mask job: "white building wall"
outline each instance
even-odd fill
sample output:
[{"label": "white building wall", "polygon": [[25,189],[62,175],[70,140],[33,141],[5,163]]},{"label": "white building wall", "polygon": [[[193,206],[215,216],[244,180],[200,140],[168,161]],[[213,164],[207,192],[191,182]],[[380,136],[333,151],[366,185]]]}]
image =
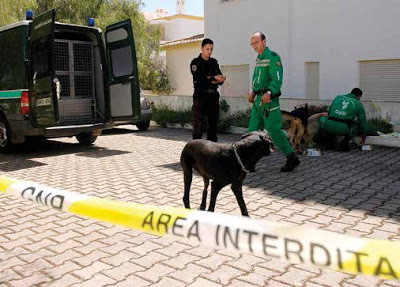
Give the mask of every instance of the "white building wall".
[{"label": "white building wall", "polygon": [[312,61],[320,61],[320,99],[329,99],[358,85],[358,61],[363,60],[388,59],[400,58],[400,17],[400,1],[396,0],[242,0],[233,0],[226,2],[210,0],[205,0],[205,36],[212,38],[219,47],[219,51],[213,55],[224,65],[231,65],[250,63],[254,67],[254,60],[256,56],[249,45],[249,40],[253,32],[260,30],[266,34],[268,45],[281,55],[284,67],[284,93],[286,97],[299,98],[305,98],[305,62]]},{"label": "white building wall", "polygon": [[162,25],[165,27],[164,41],[170,41],[178,39],[187,38],[195,35],[204,33],[204,20],[196,20],[182,18],[172,19]]},{"label": "white building wall", "polygon": [[[256,31],[263,31],[267,37],[267,45],[281,56],[284,68],[283,98],[305,99],[305,62],[319,62],[320,77],[319,96],[321,100],[332,99],[339,94],[348,92],[354,87],[359,86],[359,60],[400,59],[400,8],[400,0],[235,0],[225,1],[205,0],[205,37],[212,38],[218,48],[213,56],[218,59],[220,65],[227,65],[250,64],[250,78],[254,67],[255,53],[249,45],[251,34]],[[400,113],[393,114],[393,106],[386,103],[381,103],[382,115],[390,114],[395,121],[400,122]],[[395,110],[400,110],[399,102]]]},{"label": "white building wall", "polygon": [[335,95],[346,92],[359,85],[359,61],[364,60],[392,59],[400,58],[400,29],[396,28],[400,26],[400,0],[326,0],[322,1],[314,0],[291,0],[292,12],[290,27],[292,38],[289,48],[290,65],[289,70],[290,84],[288,96],[304,98],[304,61],[320,61],[320,99],[332,99]]},{"label": "white building wall", "polygon": [[[267,40],[271,43],[270,47],[281,55],[285,64],[287,60],[288,35],[287,18],[287,0],[234,0],[225,2],[210,0],[205,0],[205,37],[211,38],[214,42],[215,51],[213,55],[219,62],[220,65],[233,65],[250,64],[250,78],[255,65],[256,54],[252,49],[250,45],[250,38],[253,33],[257,31],[263,31],[267,36]],[[287,73],[284,73],[284,80],[287,84]],[[274,7],[272,12],[269,6]]]},{"label": "white building wall", "polygon": [[190,64],[193,59],[198,56],[200,49],[200,42],[193,42],[195,43],[178,46],[171,47],[166,50],[167,60],[168,73],[171,85],[174,90],[172,94],[177,95],[191,96],[193,93],[193,82],[192,75],[190,71]]}]

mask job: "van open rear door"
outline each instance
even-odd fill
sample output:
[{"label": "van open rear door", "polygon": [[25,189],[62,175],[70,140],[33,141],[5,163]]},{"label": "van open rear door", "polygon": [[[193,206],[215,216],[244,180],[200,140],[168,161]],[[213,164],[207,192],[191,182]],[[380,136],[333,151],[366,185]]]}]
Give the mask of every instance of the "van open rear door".
[{"label": "van open rear door", "polygon": [[111,116],[113,120],[136,119],[140,118],[140,93],[138,77],[136,53],[134,43],[134,39],[130,20],[126,20],[106,27],[105,38],[107,54],[108,74],[108,81],[110,96],[110,104]]},{"label": "van open rear door", "polygon": [[56,125],[58,120],[58,116],[57,99],[53,81],[54,77],[53,58],[54,26],[55,28],[55,12],[54,9],[39,15],[32,21],[30,39],[31,78],[30,81],[30,105],[31,109],[32,125],[36,127],[46,127]]}]

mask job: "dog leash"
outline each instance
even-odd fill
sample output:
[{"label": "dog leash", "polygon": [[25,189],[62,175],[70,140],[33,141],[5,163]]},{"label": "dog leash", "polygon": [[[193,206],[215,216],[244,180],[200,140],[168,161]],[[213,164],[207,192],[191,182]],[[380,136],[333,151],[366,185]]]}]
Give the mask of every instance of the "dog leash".
[{"label": "dog leash", "polygon": [[270,112],[274,110],[276,110],[280,108],[280,106],[279,106],[272,108],[271,109],[270,104],[266,110],[266,108],[263,104],[261,100],[259,106],[262,107],[263,107],[263,115],[266,117],[268,117]]},{"label": "dog leash", "polygon": [[234,152],[238,162],[242,168],[242,169],[246,174],[250,172],[250,171],[246,169],[246,168],[242,162],[237,152],[237,149],[236,144],[231,145],[233,146]]}]

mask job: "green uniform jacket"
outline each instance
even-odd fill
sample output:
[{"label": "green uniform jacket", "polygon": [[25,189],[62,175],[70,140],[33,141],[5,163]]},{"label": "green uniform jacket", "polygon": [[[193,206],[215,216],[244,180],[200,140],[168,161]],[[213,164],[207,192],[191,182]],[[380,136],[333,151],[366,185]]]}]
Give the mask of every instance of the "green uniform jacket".
[{"label": "green uniform jacket", "polygon": [[263,53],[257,57],[256,66],[253,75],[252,83],[253,85],[253,91],[266,90],[271,90],[272,96],[277,95],[281,92],[281,89],[283,77],[283,69],[280,57],[278,54],[272,51],[267,47],[266,47]]},{"label": "green uniform jacket", "polygon": [[[251,132],[266,128],[270,135],[273,141],[286,156],[290,155],[293,151],[286,136],[281,129],[282,125],[282,118],[279,103],[279,96],[281,91],[283,71],[281,60],[278,54],[266,47],[262,54],[258,55],[255,69],[253,74],[253,78],[252,82],[253,86],[253,91],[267,90],[271,90],[271,102],[261,105],[261,94],[258,94],[255,98],[251,113],[248,131]],[[267,110],[268,112],[268,117],[263,112]]]},{"label": "green uniform jacket", "polygon": [[361,127],[362,133],[366,134],[367,130],[366,127],[366,117],[364,108],[361,102],[357,98],[356,96],[350,93],[346,95],[338,95],[334,100],[328,110],[329,117],[332,117],[337,119],[346,121],[347,120],[353,120],[357,119]]}]

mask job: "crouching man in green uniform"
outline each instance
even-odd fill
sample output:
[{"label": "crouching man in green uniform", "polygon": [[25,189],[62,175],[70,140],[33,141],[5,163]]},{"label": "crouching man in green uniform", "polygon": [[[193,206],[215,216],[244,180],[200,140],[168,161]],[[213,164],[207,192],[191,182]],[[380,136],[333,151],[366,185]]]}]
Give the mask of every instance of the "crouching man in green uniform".
[{"label": "crouching man in green uniform", "polygon": [[251,46],[258,55],[252,81],[253,90],[248,96],[248,100],[253,103],[248,130],[249,132],[261,130],[265,128],[271,136],[272,140],[279,148],[283,152],[287,158],[286,164],[281,169],[282,172],[289,172],[299,165],[300,161],[292,149],[286,136],[281,129],[282,125],[282,118],[279,103],[279,97],[281,94],[283,71],[282,63],[279,55],[269,49],[266,45],[266,39],[264,33],[258,32],[252,35],[251,40]]},{"label": "crouching man in green uniform", "polygon": [[338,95],[333,101],[328,110],[328,117],[321,117],[318,122],[323,133],[334,136],[345,136],[339,147],[339,150],[344,151],[350,151],[349,141],[361,132],[362,140],[362,145],[365,140],[367,131],[366,122],[366,117],[364,108],[360,100],[362,93],[361,89],[355,87],[350,94],[344,95]]}]

